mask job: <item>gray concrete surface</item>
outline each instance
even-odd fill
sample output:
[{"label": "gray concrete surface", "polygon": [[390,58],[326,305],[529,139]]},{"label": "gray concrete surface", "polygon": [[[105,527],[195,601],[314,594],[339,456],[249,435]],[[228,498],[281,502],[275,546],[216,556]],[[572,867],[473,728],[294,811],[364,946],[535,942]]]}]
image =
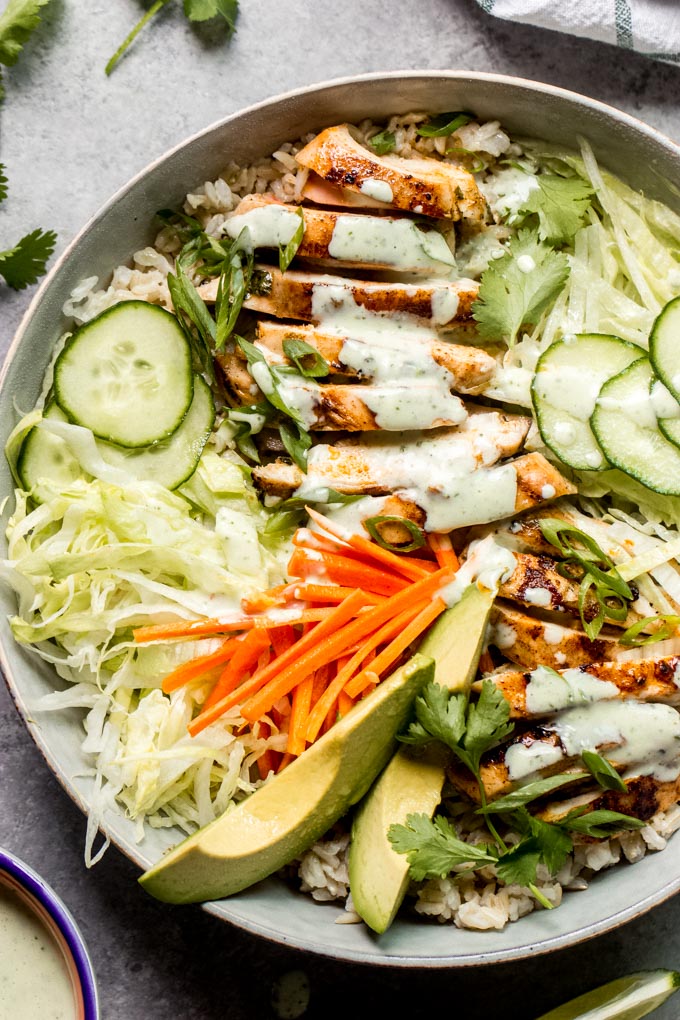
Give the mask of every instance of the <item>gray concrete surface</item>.
[{"label": "gray concrete surface", "polygon": [[[11,192],[0,211],[0,249],[36,225],[57,229],[61,248],[111,193],[166,148],[219,117],[279,91],[349,73],[406,68],[466,68],[509,73],[568,87],[621,107],[680,140],[680,71],[606,46],[492,20],[471,0],[421,0],[400,4],[377,0],[243,0],[237,35],[230,43],[216,46],[205,32],[192,30],[181,16],[179,0],[165,9],[108,81],[103,74],[104,63],[143,9],[136,0],[52,0],[42,29],[27,47],[18,66],[6,75],[7,98],[0,112],[0,159],[7,164]],[[90,874],[81,863],[85,822],[49,773],[27,735],[4,688],[0,685],[0,842],[42,872],[65,899],[82,927],[95,961],[104,1020],[248,1020],[271,1017],[271,982],[293,968],[307,971],[313,991],[307,1017],[425,1017],[450,1014],[528,1020],[575,993],[634,968],[680,965],[680,901],[676,898],[617,932],[571,950],[519,964],[462,972],[399,972],[351,966],[307,956],[254,939],[191,908],[173,909],[150,901],[136,886],[134,869],[113,849]],[[4,353],[32,292],[13,293],[0,286],[0,342]],[[678,1016],[680,1005],[670,1004],[656,1015],[661,1020]]]}]

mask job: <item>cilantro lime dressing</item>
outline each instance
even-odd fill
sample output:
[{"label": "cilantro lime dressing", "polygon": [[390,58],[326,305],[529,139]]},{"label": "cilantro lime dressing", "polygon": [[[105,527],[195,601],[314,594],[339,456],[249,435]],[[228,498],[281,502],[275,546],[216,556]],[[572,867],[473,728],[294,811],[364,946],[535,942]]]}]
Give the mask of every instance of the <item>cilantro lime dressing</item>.
[{"label": "cilantro lime dressing", "polygon": [[551,604],[552,598],[549,590],[541,587],[527,587],[524,592],[523,597],[525,601],[533,605],[543,608],[548,608]]},{"label": "cilantro lime dressing", "polygon": [[[467,558],[456,574],[455,580],[445,587],[439,594],[449,606],[455,605],[461,598],[466,588],[473,582],[490,591],[496,592],[500,584],[509,578],[515,570],[516,560],[512,552],[497,542],[491,534],[483,539],[473,541],[469,546]],[[510,647],[516,639],[512,628],[507,627],[505,633],[502,629],[503,624],[497,624],[493,631],[494,635],[500,635],[500,640],[509,640],[501,647]]]},{"label": "cilantro lime dressing", "polygon": [[233,216],[225,222],[224,229],[231,238],[236,239],[246,227],[248,229],[243,240],[244,250],[250,250],[260,247],[276,247],[289,244],[300,224],[300,217],[296,212],[276,203],[270,203]]},{"label": "cilantro lime dressing", "polygon": [[510,780],[523,779],[545,766],[559,762],[563,757],[574,758],[580,756],[584,750],[600,751],[617,764],[630,767],[631,774],[652,776],[662,782],[675,780],[680,774],[680,713],[668,705],[642,703],[631,700],[607,700],[565,710],[544,727],[558,735],[562,747],[558,748],[538,740],[527,745],[520,743],[512,744],[504,754]]},{"label": "cilantro lime dressing", "polygon": [[566,412],[580,421],[587,422],[592,416],[603,381],[600,373],[587,371],[587,365],[554,365],[550,371],[539,372],[535,377],[534,386],[538,397],[549,401],[553,407]]},{"label": "cilantro lime dressing", "polygon": [[489,643],[494,645],[500,650],[507,650],[515,645],[517,638],[516,632],[512,626],[502,621],[496,621],[492,626],[490,630]]},{"label": "cilantro lime dressing", "polygon": [[652,385],[650,390],[639,388],[627,394],[623,402],[616,397],[602,397],[599,402],[602,407],[622,411],[640,426],[651,429],[656,429],[658,419],[670,418],[674,419],[680,417],[680,405],[660,380],[656,380]]},{"label": "cilantro lime dressing", "polygon": [[509,779],[516,781],[559,762],[564,756],[563,751],[560,747],[545,743],[540,740],[536,740],[529,744],[515,743],[508,748],[505,754],[505,764],[508,770]]},{"label": "cilantro lime dressing", "polygon": [[55,938],[18,892],[0,880],[0,1014],[20,1020],[75,1020],[77,1013],[73,986],[63,954]]},{"label": "cilantro lime dressing", "polygon": [[619,692],[617,686],[610,682],[601,680],[579,669],[567,669],[561,674],[540,665],[529,674],[529,682],[526,687],[526,705],[529,712],[536,715],[547,714],[573,706],[617,697]]},{"label": "cilantro lime dressing", "polygon": [[338,217],[328,249],[329,257],[339,260],[386,264],[398,270],[409,271],[426,269],[436,274],[448,274],[455,266],[455,260],[443,236],[437,231],[422,231],[412,220],[346,214]]},{"label": "cilantro lime dressing", "polygon": [[393,191],[388,182],[379,180],[374,178],[368,178],[360,185],[360,191],[363,195],[381,202],[390,203],[393,199]]},{"label": "cilantro lime dressing", "polygon": [[545,623],[543,631],[543,638],[546,643],[550,645],[559,645],[565,635],[565,629],[559,625],[550,623]]}]

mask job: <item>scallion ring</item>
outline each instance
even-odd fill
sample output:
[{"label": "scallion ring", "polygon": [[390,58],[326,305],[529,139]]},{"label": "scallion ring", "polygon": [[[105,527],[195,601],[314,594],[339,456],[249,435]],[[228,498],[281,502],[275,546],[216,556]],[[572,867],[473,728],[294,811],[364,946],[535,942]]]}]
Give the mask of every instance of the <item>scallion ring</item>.
[{"label": "scallion ring", "polygon": [[[425,538],[420,528],[411,521],[395,515],[380,515],[364,520],[363,524],[371,537],[380,547],[395,553],[404,553],[413,551],[425,546]],[[412,537],[412,541],[406,545],[396,545],[383,539],[378,529],[380,524],[389,523],[397,523],[407,529]]]}]

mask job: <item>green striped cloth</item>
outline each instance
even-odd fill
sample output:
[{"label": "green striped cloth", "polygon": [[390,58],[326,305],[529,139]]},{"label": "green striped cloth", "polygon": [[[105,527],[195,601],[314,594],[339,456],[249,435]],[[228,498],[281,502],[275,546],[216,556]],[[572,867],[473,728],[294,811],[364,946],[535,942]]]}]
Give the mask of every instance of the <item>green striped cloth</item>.
[{"label": "green striped cloth", "polygon": [[614,44],[627,49],[632,49],[647,56],[674,63],[680,63],[680,0],[476,0],[484,11],[498,17]]}]

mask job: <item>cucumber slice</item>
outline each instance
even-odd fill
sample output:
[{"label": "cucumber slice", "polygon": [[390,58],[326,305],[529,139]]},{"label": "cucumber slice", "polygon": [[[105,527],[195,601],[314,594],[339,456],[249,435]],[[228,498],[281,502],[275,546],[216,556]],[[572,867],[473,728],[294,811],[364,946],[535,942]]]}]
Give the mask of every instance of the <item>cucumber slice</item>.
[{"label": "cucumber slice", "polygon": [[626,368],[602,387],[591,422],[594,433],[608,460],[621,470],[657,493],[680,496],[680,450],[666,439],[656,425],[656,416],[650,394],[654,378],[649,359],[643,358]]},{"label": "cucumber slice", "polygon": [[112,307],[78,330],[57,359],[54,372],[54,390],[57,403],[71,421],[88,428],[98,437],[121,446],[133,448],[147,446],[168,437],[179,427],[187,412],[193,398],[193,376],[189,344],[176,318],[162,308],[142,301],[124,301]]},{"label": "cucumber slice", "polygon": [[[20,451],[17,464],[17,471],[23,487],[26,491],[30,492],[35,502],[43,503],[54,495],[54,491],[67,489],[76,479],[86,476],[78,461],[70,451],[66,443],[60,438],[35,425],[25,438]],[[45,407],[43,417],[66,421],[66,417],[53,401]],[[49,488],[44,485],[49,482]]]},{"label": "cucumber slice", "polygon": [[589,423],[600,390],[604,382],[644,355],[643,349],[618,337],[605,334],[581,334],[572,339],[559,341],[552,344],[539,359],[532,383],[532,397],[539,431],[544,442],[566,465],[579,470],[604,470],[608,466]]},{"label": "cucumber slice", "polygon": [[189,478],[194,472],[206,442],[211,432],[215,417],[215,410],[210,388],[198,374],[194,380],[192,403],[180,426],[169,439],[142,449],[126,449],[100,441],[97,445],[102,457],[107,463],[123,469],[139,480],[152,481],[174,490]]},{"label": "cucumber slice", "polygon": [[655,320],[650,336],[649,349],[649,356],[656,374],[662,381],[676,400],[680,401],[680,296],[667,303]]}]

